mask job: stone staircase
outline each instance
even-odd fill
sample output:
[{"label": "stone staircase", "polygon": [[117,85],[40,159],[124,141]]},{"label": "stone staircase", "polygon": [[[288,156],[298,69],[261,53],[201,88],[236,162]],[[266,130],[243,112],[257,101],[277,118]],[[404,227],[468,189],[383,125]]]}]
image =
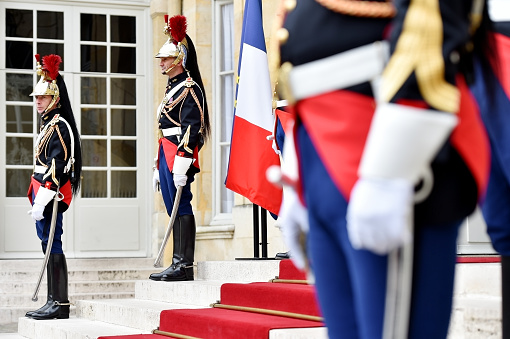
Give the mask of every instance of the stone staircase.
[{"label": "stone staircase", "polygon": [[[122,283],[131,281],[134,285],[134,294],[122,297],[118,295],[106,296],[109,292],[98,289],[102,292],[78,292],[82,288],[86,290],[86,286],[76,287],[77,294],[70,296],[75,304],[71,318],[67,320],[58,320],[38,321],[23,317],[19,319],[18,334],[0,334],[0,339],[94,339],[100,336],[137,334],[149,333],[158,327],[160,311],[167,309],[188,308],[203,308],[220,299],[220,286],[226,282],[245,282],[268,281],[278,274],[279,261],[271,260],[255,260],[198,262],[195,274],[196,280],[189,282],[156,282],[146,279],[152,268],[152,260],[147,259],[146,272],[140,275],[137,270],[129,270],[128,258],[123,270],[100,270],[95,273],[84,273],[83,277],[90,275],[90,279],[69,279],[73,283],[79,281],[87,281],[98,287],[107,280],[115,281],[120,290]],[[501,337],[500,284],[499,264],[486,263],[482,264],[458,264],[452,322],[448,339],[487,339]],[[269,339],[327,339],[326,328],[310,328],[308,329],[282,329],[270,331]],[[25,287],[19,287],[21,296],[31,303],[30,298],[32,291],[24,292]],[[123,294],[112,285],[104,288]],[[0,281],[5,281],[2,269]],[[35,281],[36,275],[28,280]],[[96,274],[98,279],[91,279]],[[76,271],[75,275],[82,275]]]},{"label": "stone staircase", "polygon": [[[75,305],[71,307],[71,315],[76,313],[76,304],[78,300],[119,299],[134,298],[135,281],[145,279],[153,272],[158,271],[152,267],[153,260],[148,258],[121,258],[119,259],[67,259],[69,278],[69,300]],[[37,309],[45,303],[47,295],[46,272],[42,280],[37,303],[32,300],[43,259],[35,260],[0,260],[0,327],[19,322],[19,318],[24,316],[27,311]]]}]

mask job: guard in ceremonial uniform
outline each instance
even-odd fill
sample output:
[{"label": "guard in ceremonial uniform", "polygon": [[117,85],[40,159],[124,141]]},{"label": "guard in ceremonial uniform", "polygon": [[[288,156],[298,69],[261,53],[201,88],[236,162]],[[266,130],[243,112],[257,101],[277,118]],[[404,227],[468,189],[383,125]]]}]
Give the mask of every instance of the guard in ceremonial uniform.
[{"label": "guard in ceremonial uniform", "polygon": [[[35,319],[69,319],[68,278],[66,259],[62,249],[63,219],[63,214],[68,208],[74,195],[79,191],[82,161],[80,139],[64,80],[59,73],[59,66],[62,61],[60,56],[52,54],[43,57],[41,66],[39,55],[36,55],[37,65],[37,74],[41,76],[31,95],[35,97],[35,103],[37,111],[41,118],[40,132],[35,143],[35,165],[28,193],[28,197],[32,205],[31,215],[35,222],[38,237],[40,238],[43,252],[50,251],[47,267],[47,279],[48,291],[46,304],[37,310],[28,312],[26,316]],[[54,236],[51,248],[47,248],[53,210],[53,201],[56,197],[58,201],[58,206]]]},{"label": "guard in ceremonial uniform", "polygon": [[153,186],[155,191],[160,189],[169,216],[173,207],[177,186],[183,187],[178,209],[178,213],[173,226],[173,256],[171,266],[159,273],[150,274],[150,279],[158,281],[182,281],[194,279],[193,270],[196,230],[196,226],[191,204],[192,194],[190,186],[194,179],[194,175],[200,171],[198,153],[210,133],[210,125],[206,98],[203,84],[199,70],[195,48],[190,38],[186,33],[186,18],[182,16],[175,16],[169,19],[165,16],[166,25],[163,32],[170,37],[156,56],[160,61],[161,73],[169,78],[164,97],[156,112],[160,135],[153,176]]},{"label": "guard in ceremonial uniform", "polygon": [[[292,104],[296,122],[293,136],[298,169],[290,179],[298,179],[295,199],[285,196],[280,214],[283,231],[295,237],[288,246],[297,265],[304,268],[309,264],[314,275],[318,298],[330,339],[375,338],[387,338],[446,338],[450,319],[453,289],[457,233],[462,221],[470,214],[485,191],[489,168],[489,144],[475,103],[469,93],[465,79],[472,75],[468,67],[483,35],[487,17],[483,1],[455,0],[370,1],[330,0],[285,0],[286,16],[279,34],[281,66],[279,77],[279,94]],[[405,326],[401,336],[386,333],[392,313],[386,311],[387,271],[390,255],[410,246],[412,267],[408,272],[411,279],[409,309],[403,312]],[[305,254],[302,248],[302,233],[308,230]],[[283,153],[285,158],[292,153],[285,149]]]},{"label": "guard in ceremonial uniform", "polygon": [[490,16],[493,21],[493,41],[494,45],[489,56],[490,63],[481,60],[477,65],[477,74],[476,81],[472,88],[474,94],[480,106],[481,114],[489,135],[491,147],[491,167],[490,178],[485,199],[481,207],[483,215],[487,225],[487,230],[494,248],[501,256],[502,278],[502,330],[504,339],[510,339],[510,212],[508,208],[510,204],[510,69],[510,2],[497,0],[488,2]]}]

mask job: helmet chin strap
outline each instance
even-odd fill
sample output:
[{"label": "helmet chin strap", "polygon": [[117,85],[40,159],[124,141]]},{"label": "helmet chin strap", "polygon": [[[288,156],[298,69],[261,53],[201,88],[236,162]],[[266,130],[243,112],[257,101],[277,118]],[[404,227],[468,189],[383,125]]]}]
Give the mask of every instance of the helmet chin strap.
[{"label": "helmet chin strap", "polygon": [[164,74],[168,74],[171,70],[173,70],[182,59],[182,54],[178,54],[180,55],[173,61],[171,65],[168,69],[164,71]]},{"label": "helmet chin strap", "polygon": [[55,105],[56,101],[58,97],[59,96],[53,96],[53,99],[52,100],[47,107],[43,112],[42,114],[44,115],[45,114],[53,109]]}]

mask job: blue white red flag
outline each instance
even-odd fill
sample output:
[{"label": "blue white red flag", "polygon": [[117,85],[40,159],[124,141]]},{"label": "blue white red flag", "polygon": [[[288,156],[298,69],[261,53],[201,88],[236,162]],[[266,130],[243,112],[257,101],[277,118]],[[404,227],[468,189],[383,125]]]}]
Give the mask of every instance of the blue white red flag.
[{"label": "blue white red flag", "polygon": [[246,0],[244,14],[238,69],[238,76],[229,163],[225,184],[227,188],[247,198],[252,202],[277,215],[281,204],[282,190],[267,181],[265,173],[268,167],[280,164],[279,158],[272,148],[272,141],[266,138],[272,134],[274,119],[272,112],[272,94],[267,55],[262,22],[262,7],[261,0]]}]

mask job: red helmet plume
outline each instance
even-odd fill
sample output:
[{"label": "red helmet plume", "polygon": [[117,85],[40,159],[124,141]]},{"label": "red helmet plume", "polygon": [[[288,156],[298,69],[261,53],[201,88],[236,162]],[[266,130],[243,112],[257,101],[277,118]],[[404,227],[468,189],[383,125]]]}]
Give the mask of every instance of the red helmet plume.
[{"label": "red helmet plume", "polygon": [[51,80],[55,80],[57,78],[59,71],[59,67],[62,62],[62,60],[60,56],[55,54],[51,54],[51,55],[44,56],[42,59],[42,68],[46,71],[47,75],[47,77],[51,79]]},{"label": "red helmet plume", "polygon": [[172,37],[173,41],[174,39],[174,44],[176,44],[182,41],[186,36],[187,24],[186,17],[181,15],[177,15],[172,17],[169,19],[169,25]]}]

